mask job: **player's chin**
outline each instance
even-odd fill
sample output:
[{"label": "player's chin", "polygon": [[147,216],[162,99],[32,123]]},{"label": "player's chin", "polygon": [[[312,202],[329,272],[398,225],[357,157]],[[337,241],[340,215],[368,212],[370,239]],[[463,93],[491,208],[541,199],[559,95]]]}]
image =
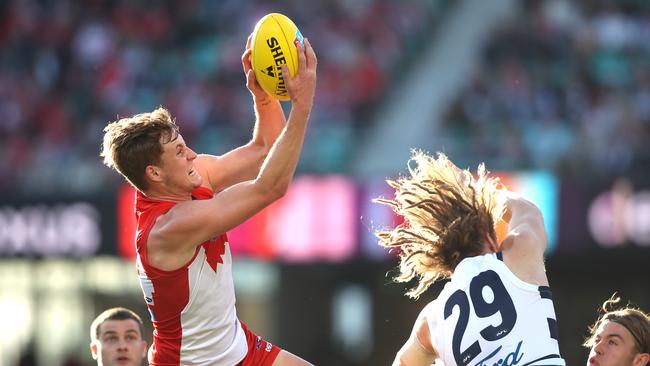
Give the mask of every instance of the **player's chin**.
[{"label": "player's chin", "polygon": [[191,177],[191,181],[193,188],[197,188],[201,186],[203,182],[203,177],[197,174],[196,175],[196,176]]},{"label": "player's chin", "polygon": [[136,363],[131,358],[123,356],[116,358],[113,363],[115,365],[135,365]]}]

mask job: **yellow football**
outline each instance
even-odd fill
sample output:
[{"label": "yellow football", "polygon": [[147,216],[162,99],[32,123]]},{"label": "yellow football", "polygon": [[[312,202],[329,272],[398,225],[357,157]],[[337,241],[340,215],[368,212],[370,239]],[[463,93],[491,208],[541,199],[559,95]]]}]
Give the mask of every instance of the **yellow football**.
[{"label": "yellow football", "polygon": [[270,13],[260,19],[255,26],[251,42],[251,63],[257,80],[261,87],[271,96],[276,99],[285,101],[289,100],[286,84],[281,72],[281,65],[286,64],[292,77],[297,73],[299,63],[296,42],[300,42],[304,46],[302,35],[293,21],[286,16],[278,13]]}]

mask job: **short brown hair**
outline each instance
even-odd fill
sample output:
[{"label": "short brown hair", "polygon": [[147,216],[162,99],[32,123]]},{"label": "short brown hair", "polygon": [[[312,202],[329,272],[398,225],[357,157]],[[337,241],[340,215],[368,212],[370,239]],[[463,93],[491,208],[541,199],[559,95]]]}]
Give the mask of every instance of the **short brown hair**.
[{"label": "short brown hair", "polygon": [[[503,201],[498,193],[500,187],[499,178],[488,176],[488,172],[483,164],[479,166],[476,178],[467,170],[459,170],[443,153],[438,153],[437,159],[420,152],[415,152],[409,163],[410,177],[386,181],[395,191],[394,200],[378,199],[374,201],[391,206],[396,213],[404,218],[404,223],[391,230],[385,230],[376,232],[381,245],[390,248],[400,248],[400,274],[394,279],[399,282],[407,282],[417,277],[420,282],[406,294],[416,298],[438,279],[450,277],[458,264],[464,258],[479,255],[483,252],[485,235],[490,235],[496,239],[495,224],[502,215],[504,208]],[[415,162],[416,166],[412,168],[410,162]]]},{"label": "short brown hair", "polygon": [[156,165],[161,163],[161,156],[163,151],[161,143],[166,143],[177,138],[179,129],[169,112],[164,108],[160,107],[152,112],[139,114],[129,118],[122,118],[105,126],[102,150],[100,155],[104,160],[104,164],[120,173],[135,187],[140,191],[144,191],[149,187],[145,178],[145,168],[149,165]]},{"label": "short brown hair", "polygon": [[139,329],[141,338],[144,338],[143,321],[137,314],[131,310],[121,307],[115,307],[104,311],[95,318],[90,327],[90,336],[93,341],[98,339],[100,334],[100,327],[105,321],[112,320],[127,320],[131,319],[137,322]]},{"label": "short brown hair", "polygon": [[595,341],[596,332],[600,325],[605,321],[609,321],[614,322],[623,326],[631,333],[634,340],[634,345],[637,352],[642,353],[650,353],[650,315],[645,313],[639,309],[629,306],[622,308],[614,309],[613,306],[619,302],[620,298],[615,294],[602,304],[600,311],[602,314],[593,325],[589,327],[590,335],[585,341],[583,345],[588,348],[592,347]]}]

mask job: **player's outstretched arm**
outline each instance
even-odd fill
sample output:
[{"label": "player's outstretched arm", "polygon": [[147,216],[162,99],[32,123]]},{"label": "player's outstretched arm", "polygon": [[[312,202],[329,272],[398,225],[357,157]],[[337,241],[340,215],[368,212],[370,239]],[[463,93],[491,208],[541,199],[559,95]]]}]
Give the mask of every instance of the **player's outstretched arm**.
[{"label": "player's outstretched arm", "polygon": [[505,205],[504,219],[508,224],[508,231],[501,245],[501,249],[504,254],[504,259],[509,268],[519,277],[525,281],[541,285],[548,285],[544,270],[544,252],[547,246],[547,240],[542,213],[534,203],[513,192],[503,191],[506,196]]},{"label": "player's outstretched arm", "polygon": [[202,174],[214,192],[218,192],[228,187],[240,182],[253,179],[258,175],[262,164],[286,123],[286,118],[279,101],[268,95],[258,83],[251,65],[251,34],[248,38],[245,51],[242,56],[242,66],[246,79],[246,85],[253,98],[255,115],[255,123],[252,138],[250,142],[221,156],[207,155],[198,155],[197,164],[202,171]]},{"label": "player's outstretched arm", "polygon": [[317,61],[316,56],[307,39],[304,48],[298,46],[300,64],[296,75],[291,79],[288,69],[284,66],[283,71],[292,105],[291,113],[285,127],[265,160],[259,173],[255,179],[239,183],[222,191],[209,200],[188,201],[177,204],[166,214],[159,217],[150,234],[148,245],[150,250],[149,257],[151,264],[162,269],[176,269],[190,259],[196,246],[209,239],[224,233],[240,224],[266,206],[284,195],[288,188],[296,168],[302,148],[308,120],[312,107],[316,81],[316,73]]},{"label": "player's outstretched arm", "polygon": [[[256,118],[251,144],[254,146],[259,146],[268,152],[279,136],[286,123],[286,118],[279,101],[273,98],[263,90],[256,78],[252,65],[251,59],[252,51],[251,47],[252,33],[248,38],[246,46],[246,50],[242,56],[242,66],[247,80],[246,85],[253,97],[255,114]],[[259,173],[260,164],[257,168],[253,177]]]}]

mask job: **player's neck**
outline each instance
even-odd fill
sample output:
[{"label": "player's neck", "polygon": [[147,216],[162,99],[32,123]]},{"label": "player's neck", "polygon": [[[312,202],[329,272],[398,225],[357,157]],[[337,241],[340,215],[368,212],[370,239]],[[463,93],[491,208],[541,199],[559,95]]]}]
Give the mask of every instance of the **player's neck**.
[{"label": "player's neck", "polygon": [[148,198],[152,200],[160,201],[175,202],[180,202],[187,201],[192,199],[191,192],[183,191],[177,191],[165,189],[161,187],[157,186],[152,186],[143,194]]},{"label": "player's neck", "polygon": [[491,236],[487,235],[485,236],[483,243],[484,247],[483,250],[483,254],[494,253],[499,251],[499,247],[495,240]]}]

